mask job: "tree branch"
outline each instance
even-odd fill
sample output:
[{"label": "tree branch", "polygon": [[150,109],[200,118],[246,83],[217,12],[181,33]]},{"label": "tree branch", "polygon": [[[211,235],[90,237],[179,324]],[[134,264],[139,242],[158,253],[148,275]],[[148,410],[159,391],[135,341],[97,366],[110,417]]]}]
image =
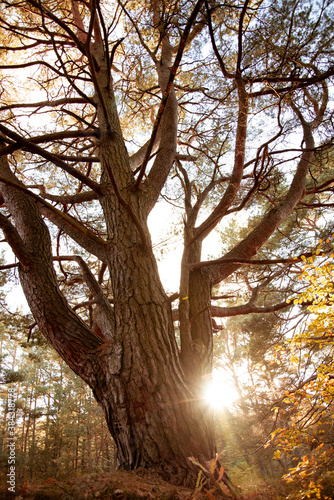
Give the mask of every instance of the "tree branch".
[{"label": "tree branch", "polygon": [[76,255],[72,256],[54,256],[53,259],[55,261],[74,261],[78,263],[81,268],[83,272],[83,276],[95,300],[95,303],[99,305],[99,312],[103,317],[103,334],[108,340],[112,340],[114,336],[114,316],[113,311],[108,300],[104,294],[101,287],[90,270],[89,267],[82,257]]},{"label": "tree branch", "polygon": [[[96,193],[92,191],[86,192],[82,192],[71,195],[53,195],[42,191],[41,189],[40,193],[40,197],[54,202],[68,204],[73,204],[86,202],[96,200],[100,198]],[[30,186],[33,188],[39,186]]]},{"label": "tree branch", "polygon": [[[97,137],[98,135],[97,131],[89,130],[79,131],[81,130],[73,130],[67,131],[55,132],[38,136],[26,138],[24,139],[33,144],[37,144],[58,141],[66,139],[70,139],[90,137]],[[11,154],[22,147],[19,143],[15,143],[8,146],[2,150],[2,154],[6,155]],[[81,157],[81,159],[73,158],[72,161],[92,161],[99,162],[99,158]],[[54,154],[55,157],[59,159],[64,158],[64,155],[60,154]],[[9,128],[8,131],[12,132]],[[3,137],[4,141],[6,139]]]},{"label": "tree branch", "polygon": [[[28,268],[32,261],[32,257],[28,249],[19,235],[15,228],[4,214],[0,214],[0,226],[8,243],[21,264],[24,268]],[[8,269],[12,267],[16,266],[16,264],[12,264],[10,265],[2,266],[1,269]]]},{"label": "tree branch", "polygon": [[206,7],[208,23],[210,37],[212,46],[220,67],[225,78],[235,78],[234,74],[228,72],[225,65],[223,60],[218,50],[215,40],[213,28],[212,24],[211,11],[209,7],[208,1],[205,2]]},{"label": "tree branch", "polygon": [[276,304],[268,306],[257,306],[249,302],[243,305],[227,307],[211,306],[210,310],[213,317],[232,317],[240,315],[253,314],[266,314],[275,312],[286,308],[291,307],[291,303],[286,303],[288,302],[284,301],[283,302]]},{"label": "tree branch", "polygon": [[[1,191],[7,206],[13,217],[15,224],[15,232],[2,215],[0,221],[7,233],[14,252],[18,250],[18,259],[22,258],[21,252],[22,248],[21,239],[31,258],[19,268],[19,275],[21,284],[31,311],[42,332],[68,365],[93,388],[96,382],[96,355],[103,342],[101,338],[93,333],[81,319],[72,311],[58,287],[52,259],[50,235],[48,229],[39,212],[39,208],[34,198],[18,186],[8,185],[17,183],[15,175],[11,172],[6,157],[2,156],[0,162],[1,174],[6,180],[1,186]],[[19,245],[17,246],[18,234],[20,238]]]},{"label": "tree branch", "polygon": [[68,24],[60,19],[55,15],[48,9],[38,1],[31,0],[27,0],[27,2],[41,12],[42,18],[46,14],[48,18],[56,23],[74,42],[77,47],[84,56],[85,54],[85,50],[84,45],[71,29],[69,28]]},{"label": "tree branch", "polygon": [[86,250],[99,258],[100,260],[105,261],[106,259],[105,247],[106,243],[103,239],[97,236],[77,220],[69,215],[62,212],[46,202],[45,200],[40,200],[41,203],[40,212],[75,241]]},{"label": "tree branch", "polygon": [[78,221],[69,215],[62,212],[51,205],[41,197],[30,191],[15,178],[15,182],[11,181],[5,177],[0,177],[0,182],[3,182],[7,186],[17,189],[30,197],[40,203],[41,208],[40,209],[43,214],[58,227],[62,229],[75,241],[82,245],[86,250],[95,255],[102,260],[106,260],[105,249],[105,241],[97,236]]},{"label": "tree branch", "polygon": [[227,264],[229,263],[255,265],[265,265],[288,264],[292,264],[303,260],[302,256],[307,258],[313,255],[311,252],[306,252],[300,256],[291,258],[281,259],[253,259],[231,258],[223,257],[215,260],[207,261],[203,261],[188,265],[192,269],[199,269],[204,267],[206,268],[208,267],[226,263]]},{"label": "tree branch", "polygon": [[241,13],[239,21],[238,42],[238,53],[236,69],[236,75],[241,75],[241,63],[243,50],[242,46],[243,32],[243,25],[244,17],[245,17],[249,0],[245,0]]},{"label": "tree branch", "polygon": [[243,80],[237,76],[236,81],[238,91],[239,103],[237,129],[235,144],[235,154],[233,171],[228,185],[222,199],[206,220],[198,227],[194,231],[194,237],[190,244],[191,244],[198,239],[203,240],[216,226],[233,203],[240,186],[241,181],[243,177],[246,138],[247,130],[248,106],[248,98]]},{"label": "tree branch", "polygon": [[38,155],[53,163],[57,166],[71,175],[100,195],[102,194],[100,186],[94,181],[90,179],[78,171],[61,160],[55,155],[43,149],[35,144],[29,140],[24,138],[15,132],[0,124],[0,132],[11,139],[12,139],[20,145],[25,149],[30,152]]},{"label": "tree branch", "polygon": [[263,81],[265,83],[279,83],[285,81],[290,81],[293,83],[291,86],[283,87],[268,88],[268,85],[262,90],[254,92],[249,92],[249,97],[251,98],[263,96],[268,95],[288,95],[291,91],[295,91],[297,88],[300,89],[306,88],[317,83],[321,83],[329,78],[334,75],[334,66],[331,66],[327,71],[323,73],[310,78],[284,78],[266,78],[264,77],[260,79],[253,78],[249,80],[245,79],[245,83],[254,83]]},{"label": "tree branch", "polygon": [[[233,249],[226,254],[225,258],[230,259],[251,259],[257,252],[260,247],[265,244],[269,238],[284,220],[289,216],[305,194],[306,178],[310,164],[314,155],[314,142],[311,129],[306,123],[304,119],[301,117],[306,148],[303,152],[291,184],[285,197],[279,206],[271,209],[256,228],[242,241]],[[221,260],[217,265],[213,265],[202,269],[210,275],[211,284],[217,284],[235,271],[242,265],[235,262],[225,263]]]},{"label": "tree branch", "polygon": [[[134,189],[137,190],[143,178],[153,147],[155,143],[161,119],[170,93],[172,89],[174,79],[181,60],[190,30],[204,1],[205,0],[198,0],[192,13],[188,20],[187,24],[182,35],[176,56],[172,67],[170,71],[170,74],[163,97],[160,104],[149,143],[146,152],[139,174],[134,185]],[[152,167],[153,172],[151,178],[157,169]]]},{"label": "tree branch", "polygon": [[10,269],[17,268],[19,264],[18,263],[14,263],[12,264],[2,265],[0,266],[0,270],[6,270]]},{"label": "tree branch", "polygon": [[13,103],[0,106],[0,111],[11,110],[9,109],[31,108],[54,107],[61,106],[65,104],[87,104],[87,100],[81,98],[66,98],[58,99],[51,101],[47,100],[45,101],[41,101],[34,103]]}]

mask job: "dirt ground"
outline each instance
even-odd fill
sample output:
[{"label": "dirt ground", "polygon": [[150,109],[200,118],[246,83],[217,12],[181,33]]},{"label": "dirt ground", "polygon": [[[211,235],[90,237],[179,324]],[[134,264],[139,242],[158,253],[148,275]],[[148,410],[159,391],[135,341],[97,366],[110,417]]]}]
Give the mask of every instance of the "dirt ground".
[{"label": "dirt ground", "polygon": [[[141,470],[134,472],[117,471],[109,474],[104,473],[89,475],[64,482],[58,481],[51,478],[37,484],[28,482],[17,487],[15,494],[8,492],[6,486],[1,487],[0,494],[0,500],[57,500],[93,500],[97,499],[104,500],[141,500],[145,499],[158,500],[213,500],[222,498],[216,489],[206,485],[193,489],[182,488],[166,482],[159,477],[155,472]],[[252,494],[245,493],[239,500],[275,500],[279,497],[272,491],[266,489]]]}]

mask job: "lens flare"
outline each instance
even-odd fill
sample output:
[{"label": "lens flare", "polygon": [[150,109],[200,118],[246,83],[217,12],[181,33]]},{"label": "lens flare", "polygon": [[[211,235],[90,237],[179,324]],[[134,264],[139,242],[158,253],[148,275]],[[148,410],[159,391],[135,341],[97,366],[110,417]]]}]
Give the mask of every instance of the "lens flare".
[{"label": "lens flare", "polygon": [[231,407],[238,397],[237,391],[233,388],[231,384],[222,373],[218,372],[219,373],[214,373],[211,381],[207,382],[204,392],[204,397],[208,404],[215,409],[218,410]]}]

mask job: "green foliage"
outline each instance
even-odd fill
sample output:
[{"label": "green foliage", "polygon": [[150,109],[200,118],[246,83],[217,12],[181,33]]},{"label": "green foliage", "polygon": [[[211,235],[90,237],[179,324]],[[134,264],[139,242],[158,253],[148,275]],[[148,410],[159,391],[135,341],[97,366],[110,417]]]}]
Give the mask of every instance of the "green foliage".
[{"label": "green foliage", "polygon": [[16,418],[15,434],[16,440],[16,464],[19,482],[27,480],[41,480],[51,477],[58,480],[85,473],[108,471],[114,466],[114,447],[101,410],[96,403],[90,390],[69,368],[50,347],[39,332],[35,331],[29,343],[25,340],[31,318],[2,313],[1,318],[2,328],[0,332],[1,363],[2,383],[0,391],[0,407],[5,417],[2,421],[0,437],[0,453],[1,473],[4,479],[7,471],[8,450],[6,446],[8,433],[6,416],[7,412],[8,387],[14,388],[18,396],[15,404]]},{"label": "green foliage", "polygon": [[[333,375],[334,369],[333,355],[334,351],[334,289],[333,285],[334,269],[334,253],[324,261],[323,245],[327,245],[331,242],[327,238],[326,242],[320,241],[314,255],[308,258],[304,257],[305,266],[300,278],[307,286],[305,290],[292,300],[295,305],[306,304],[309,313],[307,322],[304,328],[296,332],[285,344],[285,355],[289,357],[291,365],[298,374],[299,383],[293,389],[286,390],[281,402],[276,408],[285,421],[285,425],[276,429],[272,435],[272,445],[276,446],[275,459],[285,457],[290,461],[289,471],[284,475],[284,479],[293,486],[293,491],[288,498],[298,499],[311,498],[330,498],[334,487],[334,379]],[[321,256],[323,261],[319,262]]]}]

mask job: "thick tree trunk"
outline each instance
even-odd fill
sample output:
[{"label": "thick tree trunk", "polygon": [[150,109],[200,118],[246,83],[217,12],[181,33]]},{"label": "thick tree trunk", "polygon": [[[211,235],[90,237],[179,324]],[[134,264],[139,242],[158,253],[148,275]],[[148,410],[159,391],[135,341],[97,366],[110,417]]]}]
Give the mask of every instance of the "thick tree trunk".
[{"label": "thick tree trunk", "polygon": [[[210,429],[206,427],[205,408],[185,382],[175,338],[170,304],[161,284],[145,221],[140,218],[140,211],[134,213],[141,225],[140,232],[131,215],[115,196],[107,196],[102,203],[112,238],[107,251],[112,281],[115,325],[113,338],[110,342],[114,355],[113,367],[108,359],[102,364],[98,382],[93,390],[96,398],[103,407],[108,425],[117,445],[119,465],[128,468],[143,466],[155,466],[162,461],[174,468],[183,468],[190,463],[186,457],[193,456],[208,460],[213,457],[215,451]],[[121,214],[112,225],[117,213]],[[132,203],[132,210],[136,210],[136,204]]]},{"label": "thick tree trunk", "polygon": [[[100,57],[102,99],[97,99],[101,137],[100,142],[100,154],[102,170],[101,185],[106,186],[101,201],[109,237],[106,249],[106,261],[109,267],[112,285],[114,322],[111,336],[105,335],[108,340],[101,348],[101,356],[93,390],[97,400],[103,407],[108,425],[117,447],[118,465],[128,468],[164,464],[174,469],[193,469],[188,457],[193,456],[202,460],[210,460],[216,455],[210,422],[206,418],[207,409],[184,376],[176,343],[170,304],[161,284],[147,226],[147,215],[154,204],[172,164],[176,153],[177,105],[173,88],[168,99],[161,126],[165,132],[160,144],[160,149],[146,181],[139,191],[133,190],[134,179],[119,122],[113,93],[103,81],[103,61]],[[166,38],[163,44],[162,62],[157,63],[161,89],[165,89],[170,74],[171,48]]]},{"label": "thick tree trunk", "polygon": [[[51,152],[49,133],[43,148],[38,137],[28,139],[18,133],[20,117],[13,129],[11,120],[0,128],[7,145],[0,143],[0,180],[1,200],[8,211],[0,214],[0,226],[18,261],[20,281],[33,315],[41,331],[64,360],[92,389],[96,399],[103,408],[108,426],[117,446],[118,464],[125,468],[161,466],[177,476],[179,470],[196,476],[198,471],[187,458],[193,456],[203,463],[215,457],[212,417],[202,400],[202,386],[211,375],[213,351],[212,325],[210,304],[211,288],[240,268],[242,259],[251,259],[279,226],[288,217],[305,194],[307,173],[312,162],[314,145],[312,131],[322,121],[328,98],[326,91],[321,108],[313,103],[316,119],[307,124],[298,108],[291,104],[303,128],[305,146],[291,186],[286,195],[239,244],[222,259],[207,264],[201,262],[201,244],[226,214],[243,206],[261,185],[254,166],[254,186],[241,202],[244,180],[252,177],[244,172],[250,82],[241,68],[243,28],[248,2],[244,3],[239,22],[238,51],[235,73],[228,72],[215,44],[213,28],[209,22],[211,40],[224,77],[235,80],[239,105],[236,129],[234,165],[230,176],[219,177],[218,159],[213,165],[210,183],[200,191],[193,189],[187,171],[178,165],[183,176],[185,191],[185,248],[182,262],[179,310],[181,353],[176,343],[170,303],[161,284],[147,225],[148,215],[156,203],[177,156],[178,126],[178,104],[173,82],[189,38],[194,37],[205,25],[204,21],[193,25],[204,1],[197,0],[190,13],[191,2],[185,6],[180,24],[163,1],[153,0],[145,7],[145,18],[157,42],[155,49],[140,34],[139,24],[124,5],[124,12],[134,27],[146,56],[152,59],[156,72],[156,82],[161,92],[161,101],[150,141],[130,161],[123,136],[115,99],[111,71],[115,52],[121,40],[112,47],[98,2],[71,2],[72,18],[69,23],[62,8],[51,12],[43,2],[28,0],[23,8],[31,7],[45,34],[35,40],[39,44],[44,39],[55,51],[55,64],[57,79],[61,73],[69,85],[62,98],[48,86],[55,80],[47,75],[44,89],[51,100],[44,105],[52,106],[52,94],[60,106],[54,151],[58,151],[59,129],[67,111],[78,127],[78,135],[70,125],[59,155]],[[81,256],[66,257],[77,263],[96,305],[94,313],[99,335],[73,311],[58,287],[53,261],[50,233],[43,217],[54,224],[84,250],[99,259],[101,265],[109,268],[112,297],[107,296]],[[6,155],[20,148],[55,164],[81,184],[74,195],[36,195],[28,191],[9,168]],[[72,204],[96,200],[103,211],[106,238],[100,237],[77,217],[61,211],[44,200],[60,201]],[[215,187],[226,182],[226,190],[209,216],[196,227],[199,210]],[[66,156],[67,148],[71,151],[77,146],[80,153],[88,148],[95,167],[84,176],[81,165],[72,166],[79,156]],[[33,50],[31,45],[18,47],[24,38],[15,40],[16,29],[12,28],[13,50]],[[92,179],[95,168],[101,168],[100,183]],[[73,113],[73,102],[82,103],[81,112]],[[98,139],[94,146],[85,140],[93,135]],[[184,22],[184,31],[178,42],[176,36]],[[91,89],[88,78],[94,88],[94,97],[85,94]],[[80,136],[85,142],[65,142]],[[216,115],[207,114],[209,124]],[[132,168],[139,168],[136,176]]]},{"label": "thick tree trunk", "polygon": [[[101,44],[97,44],[89,55],[99,62],[94,69],[96,76],[96,99],[100,130],[99,153],[102,168],[100,202],[105,216],[108,238],[106,242],[73,225],[65,216],[46,204],[42,206],[27,193],[10,170],[5,157],[1,159],[1,179],[8,181],[0,185],[5,204],[13,215],[13,226],[4,216],[1,220],[4,232],[19,260],[20,280],[29,305],[40,329],[69,366],[90,385],[98,402],[103,408],[108,426],[117,446],[117,459],[120,466],[127,468],[160,466],[174,475],[181,469],[186,476],[191,470],[194,478],[199,472],[187,458],[193,456],[204,462],[215,457],[215,448],[210,419],[205,418],[207,410],[201,399],[184,375],[175,338],[170,304],[161,284],[146,222],[148,214],[158,197],[175,157],[177,126],[177,104],[173,88],[166,104],[161,126],[166,132],[161,139],[159,152],[147,178],[138,191],[133,189],[134,180],[119,121],[108,69]],[[108,265],[111,279],[113,306],[109,304],[83,261],[77,258],[89,287],[98,303],[102,339],[94,333],[70,308],[59,290],[53,265],[49,232],[42,218],[41,213],[68,232],[80,245],[96,255]],[[163,45],[163,60],[157,64],[162,92],[167,85],[172,49],[166,39]]]},{"label": "thick tree trunk", "polygon": [[[105,196],[102,204],[110,224],[109,230],[112,235],[105,251],[106,259],[110,267],[114,299],[108,322],[104,322],[101,328],[104,340],[97,336],[71,311],[57,286],[51,255],[51,246],[47,228],[39,212],[37,203],[24,191],[2,184],[1,189],[8,208],[14,214],[15,226],[7,226],[7,237],[12,238],[21,249],[20,278],[28,303],[41,330],[69,366],[90,385],[98,402],[103,408],[108,426],[116,444],[118,464],[125,468],[161,466],[180,479],[192,469],[194,478],[198,472],[187,458],[193,456],[203,461],[213,459],[215,451],[211,428],[206,422],[206,409],[187,383],[180,363],[178,349],[174,334],[171,307],[160,281],[146,226],[142,223],[142,233],[114,192]],[[1,165],[1,176],[14,183],[18,182],[3,157]],[[142,238],[144,234],[146,242],[145,247]]]},{"label": "thick tree trunk", "polygon": [[[110,431],[115,440],[118,452],[118,465],[127,468],[134,468],[140,466],[155,466],[161,463],[177,469],[186,469],[190,465],[186,457],[193,456],[207,460],[213,457],[212,443],[208,439],[208,430],[205,426],[205,420],[201,403],[196,400],[184,383],[181,371],[176,362],[160,344],[159,334],[150,327],[153,318],[158,319],[159,313],[151,314],[147,329],[138,331],[130,325],[127,327],[128,337],[124,344],[122,363],[117,373],[111,373],[107,358],[98,375],[101,380],[94,388],[94,395],[103,408]],[[136,342],[132,344],[133,337],[141,337]]]}]

